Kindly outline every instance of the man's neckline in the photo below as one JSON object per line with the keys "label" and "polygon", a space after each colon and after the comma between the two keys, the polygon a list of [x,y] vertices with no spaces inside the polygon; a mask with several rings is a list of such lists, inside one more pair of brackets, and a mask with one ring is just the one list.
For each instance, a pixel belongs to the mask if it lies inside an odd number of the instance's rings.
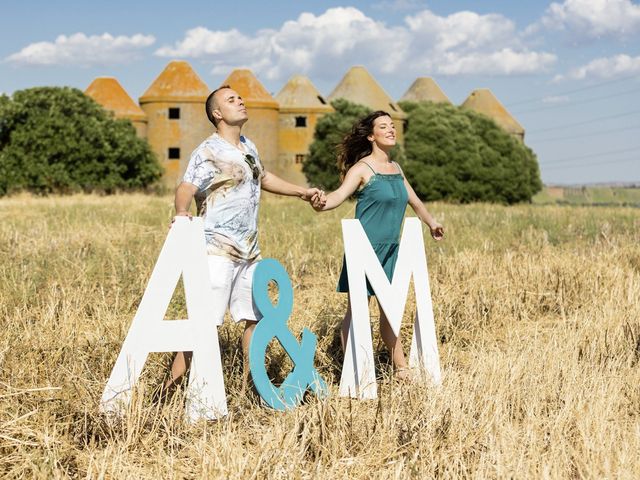
{"label": "man's neckline", "polygon": [[246,146],[245,137],[242,135],[240,135],[240,145],[242,145],[242,148],[230,142],[219,134],[219,133],[215,131],[213,135],[217,137],[226,143],[239,151],[244,154],[248,153],[246,150]]}

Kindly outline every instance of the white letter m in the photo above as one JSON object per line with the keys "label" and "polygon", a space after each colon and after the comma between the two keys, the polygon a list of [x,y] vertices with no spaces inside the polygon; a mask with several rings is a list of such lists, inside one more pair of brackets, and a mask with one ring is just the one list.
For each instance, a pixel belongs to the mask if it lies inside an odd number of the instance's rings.
{"label": "white letter m", "polygon": [[390,283],[358,219],[342,219],[344,245],[348,277],[352,316],[345,353],[340,386],[340,395],[363,398],[377,398],[377,391],[366,283],[368,279],[384,311],[395,334],[399,334],[411,278],[413,276],[417,307],[409,360],[409,365],[429,373],[434,383],[439,384],[441,379],[438,350],[422,229],[420,219],[411,216],[405,220],[393,279]]}

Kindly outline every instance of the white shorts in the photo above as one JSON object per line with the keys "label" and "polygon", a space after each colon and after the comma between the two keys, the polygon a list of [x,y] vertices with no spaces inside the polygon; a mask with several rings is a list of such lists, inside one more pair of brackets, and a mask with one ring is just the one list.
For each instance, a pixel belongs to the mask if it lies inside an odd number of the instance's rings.
{"label": "white shorts", "polygon": [[235,322],[246,320],[258,321],[262,316],[253,301],[252,292],[252,285],[253,273],[258,263],[257,261],[247,262],[235,262],[225,257],[217,255],[207,255],[210,279],[212,290],[212,298],[216,313],[215,321],[219,325],[223,324],[225,312],[228,308],[232,317]]}

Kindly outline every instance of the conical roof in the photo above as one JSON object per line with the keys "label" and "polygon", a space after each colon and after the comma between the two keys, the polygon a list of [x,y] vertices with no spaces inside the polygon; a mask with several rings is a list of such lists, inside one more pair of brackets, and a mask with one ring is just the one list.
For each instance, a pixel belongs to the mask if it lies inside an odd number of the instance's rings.
{"label": "conical roof", "polygon": [[400,100],[403,101],[415,101],[413,102],[430,101],[436,103],[451,103],[451,102],[438,85],[431,77],[418,77],[413,83]]}
{"label": "conical roof", "polygon": [[172,60],[165,68],[146,91],[139,99],[140,103],[173,101],[182,102],[204,102],[210,91],[208,87],[192,68],[188,62]]}
{"label": "conical roof", "polygon": [[280,106],[281,111],[286,110],[304,111],[325,112],[330,112],[334,110],[329,103],[322,97],[320,93],[313,84],[307,77],[300,75],[294,75],[289,80],[275,97]]}
{"label": "conical roof", "polygon": [[506,109],[489,89],[475,89],[466,99],[461,106],[485,115],[493,119],[499,125],[509,133],[520,135],[524,135],[524,129]]}
{"label": "conical roof", "polygon": [[404,119],[406,115],[399,106],[384,90],[367,70],[362,66],[353,66],[345,75],[329,96],[329,100],[332,101],[338,98],[344,98],[352,102],[364,105],[374,110],[381,110],[388,111],[393,118]]}
{"label": "conical roof", "polygon": [[222,85],[228,85],[236,91],[244,99],[246,107],[269,108],[278,109],[279,104],[269,93],[255,76],[251,70],[247,69],[234,69],[231,73],[222,83]]}
{"label": "conical roof", "polygon": [[127,93],[115,77],[98,77],[88,86],[84,93],[88,96],[92,98],[106,109],[114,112],[115,116],[119,118],[128,118],[132,120],[146,120],[147,117],[145,113],[133,100]]}

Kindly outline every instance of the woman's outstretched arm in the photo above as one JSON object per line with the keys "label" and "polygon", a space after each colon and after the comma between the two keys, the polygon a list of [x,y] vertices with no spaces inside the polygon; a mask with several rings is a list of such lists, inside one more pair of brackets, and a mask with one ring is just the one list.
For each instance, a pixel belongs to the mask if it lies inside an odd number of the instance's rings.
{"label": "woman's outstretched arm", "polygon": [[418,217],[423,222],[429,227],[432,237],[436,240],[441,240],[444,236],[444,228],[427,210],[423,202],[418,197],[411,186],[408,182],[405,176],[404,182],[409,198],[409,204],[412,208]]}
{"label": "woman's outstretched arm", "polygon": [[312,203],[313,206],[316,211],[325,211],[333,209],[339,206],[348,198],[352,195],[364,180],[363,175],[366,175],[367,171],[367,167],[361,163],[357,163],[349,169],[340,187],[326,196],[326,202],[323,207],[320,203]]}

